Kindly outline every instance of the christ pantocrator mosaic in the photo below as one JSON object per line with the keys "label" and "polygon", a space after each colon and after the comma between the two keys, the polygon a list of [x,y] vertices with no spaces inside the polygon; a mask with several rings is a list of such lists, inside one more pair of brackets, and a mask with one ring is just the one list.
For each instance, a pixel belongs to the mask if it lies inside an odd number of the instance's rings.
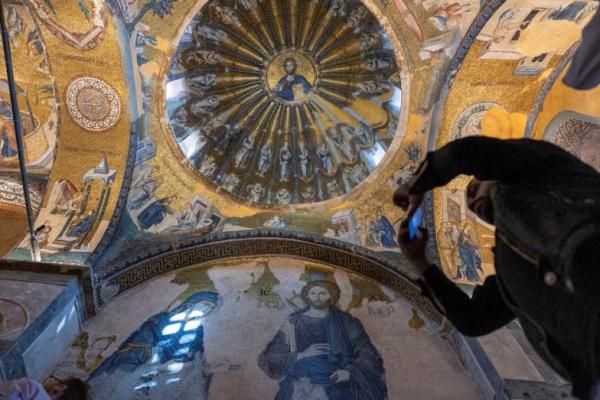
{"label": "christ pantocrator mosaic", "polygon": [[180,40],[168,74],[166,92],[166,110],[175,142],[185,157],[202,176],[241,202],[265,205],[283,205],[318,202],[342,196],[362,182],[379,164],[396,133],[401,99],[400,81],[396,59],[390,43],[381,25],[361,2],[353,0],[312,1],[242,0],[211,0],[192,19]]}

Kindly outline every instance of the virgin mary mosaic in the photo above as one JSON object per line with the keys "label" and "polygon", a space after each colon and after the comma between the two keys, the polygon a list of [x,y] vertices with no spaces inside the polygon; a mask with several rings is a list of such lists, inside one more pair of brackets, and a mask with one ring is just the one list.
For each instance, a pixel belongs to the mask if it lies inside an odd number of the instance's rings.
{"label": "virgin mary mosaic", "polygon": [[[154,398],[173,398],[202,400],[208,398],[209,375],[204,357],[204,319],[219,305],[219,295],[213,292],[196,292],[179,305],[153,316],[147,320],[121,344],[119,348],[98,367],[90,377],[90,382],[97,391],[94,396],[99,399],[147,399],[151,392]],[[178,374],[186,367],[186,374]],[[107,392],[106,387],[112,388]]]}

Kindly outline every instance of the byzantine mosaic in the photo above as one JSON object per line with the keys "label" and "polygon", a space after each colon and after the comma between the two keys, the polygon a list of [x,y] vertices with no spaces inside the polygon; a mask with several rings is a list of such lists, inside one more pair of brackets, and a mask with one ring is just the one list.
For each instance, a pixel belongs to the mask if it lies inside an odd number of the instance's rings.
{"label": "byzantine mosaic", "polygon": [[[301,214],[292,208],[277,211],[245,206],[231,202],[195,176],[193,169],[182,171],[169,138],[152,133],[168,129],[161,110],[165,88],[153,86],[148,81],[160,83],[173,55],[168,49],[182,37],[184,28],[205,3],[158,1],[103,2],[87,0],[75,5],[69,1],[56,0],[45,2],[29,0],[10,3],[10,21],[16,55],[25,50],[23,61],[17,57],[17,74],[33,66],[40,75],[47,74],[50,84],[23,93],[49,93],[51,97],[43,102],[56,116],[49,119],[33,109],[31,117],[46,120],[41,149],[53,156],[56,133],[61,137],[60,148],[36,225],[42,233],[43,259],[83,263],[96,248],[108,226],[122,182],[126,179],[125,160],[128,144],[129,121],[145,115],[137,130],[137,168],[131,181],[132,196],[126,212],[132,237],[159,241],[181,233],[201,235],[219,230],[255,229],[260,227],[298,229],[341,239],[382,250],[396,250],[393,224],[399,219],[388,203],[355,208],[354,204],[366,204],[364,198],[389,198],[394,187],[388,167],[380,167],[377,176],[369,179],[343,201],[333,202],[324,215],[307,209]],[[477,3],[452,8],[437,2],[411,3],[386,1],[359,3],[334,2],[315,8],[311,1],[292,12],[298,22],[290,24],[281,22],[293,14],[269,11],[265,16],[271,26],[260,34],[260,40],[280,40],[285,32],[310,32],[301,27],[307,22],[302,17],[327,12],[319,32],[311,32],[308,50],[312,51],[323,32],[331,32],[331,21],[337,21],[353,31],[359,50],[376,52],[362,61],[376,74],[364,83],[366,92],[357,92],[361,99],[350,115],[365,108],[370,100],[382,106],[386,97],[395,100],[378,112],[373,109],[371,116],[382,115],[357,126],[367,133],[364,139],[354,137],[350,128],[338,135],[331,131],[325,135],[334,162],[328,164],[326,155],[312,166],[326,171],[339,160],[350,169],[335,182],[324,182],[314,189],[314,199],[333,197],[360,182],[390,147],[382,164],[416,162],[421,154],[424,136],[424,117],[412,115],[409,93],[419,102],[431,96],[432,86],[423,80],[431,66],[448,59],[454,45],[434,48],[424,42],[440,32],[455,40],[464,33],[477,12]],[[7,130],[7,138],[3,140],[3,160],[14,162],[14,141]],[[240,9],[257,10],[253,2],[222,4],[217,13]],[[399,153],[401,142],[390,143],[391,138],[409,137],[412,131],[421,134]],[[278,156],[279,178],[287,176],[286,161],[281,146]],[[286,188],[302,201],[313,201],[309,191]],[[275,203],[286,204],[287,193],[278,187],[272,195]],[[356,157],[361,139],[373,144],[364,157]],[[26,237],[12,257],[27,258]],[[388,80],[382,62],[393,69],[402,66],[394,79]],[[325,90],[336,90],[337,80],[315,84]],[[369,129],[378,129],[382,142],[369,140]],[[344,157],[354,160],[363,159],[358,169],[344,161]],[[122,69],[112,67],[106,60],[120,60]],[[67,102],[62,106],[55,99],[63,91]],[[397,93],[390,97],[381,95],[394,86]],[[413,94],[410,79],[421,82]],[[389,54],[379,60],[376,51]],[[97,167],[105,173],[88,173]],[[201,36],[203,40],[213,40],[216,36]],[[368,14],[372,22],[360,22]],[[301,164],[293,173],[302,174]],[[82,202],[90,194],[92,202]],[[390,53],[396,60],[389,64]],[[416,68],[418,63],[424,63],[423,69]],[[342,139],[336,148],[337,135]],[[334,35],[338,41],[348,39]]]}
{"label": "byzantine mosaic", "polygon": [[[165,2],[144,14],[140,3],[117,3],[134,40],[137,66],[136,85],[141,93],[145,129],[139,136],[136,164],[122,236],[147,241],[160,241],[181,233],[202,235],[210,232],[267,228],[297,230],[339,239],[391,254],[398,251],[394,232],[401,216],[389,201],[399,179],[407,175],[422,156],[431,103],[442,70],[479,9],[479,3],[450,8],[441,3],[365,2],[294,3],[290,8],[274,2],[265,7],[251,2],[177,3]],[[278,78],[284,75],[285,59],[294,59],[289,68],[307,82],[298,100],[286,100],[277,94]],[[228,105],[242,106],[241,100],[249,101],[243,123],[232,124],[230,114],[214,111]],[[311,92],[328,93],[326,103],[303,109],[309,86]],[[260,27],[240,44],[241,36],[235,34],[235,27],[264,19],[265,24],[249,24]],[[271,93],[274,106],[253,102],[251,93],[259,87]],[[336,71],[336,57],[354,57],[355,70]],[[425,41],[441,32],[451,41],[432,45]],[[320,70],[329,64],[310,60],[329,54],[332,71]],[[356,77],[364,75],[362,81],[378,83],[362,90]],[[192,52],[203,59],[181,59],[182,51]],[[354,97],[362,99],[354,107],[343,104]],[[317,136],[303,135],[308,122]],[[225,66],[232,57],[240,59],[235,68]],[[306,23],[320,15],[318,24],[308,29]],[[220,27],[203,24],[203,19],[219,21]],[[263,124],[271,136],[251,127]],[[349,49],[331,52],[337,42]],[[383,105],[384,115],[368,103]],[[327,199],[323,206],[311,206],[311,202]],[[374,158],[361,150],[367,143]],[[368,134],[362,139],[353,134],[362,130]],[[215,50],[228,48],[236,49],[226,54]],[[244,167],[246,161],[251,164],[255,174]],[[323,158],[316,147],[321,139]],[[432,82],[431,68],[438,68]],[[199,117],[208,124],[195,124]],[[305,61],[301,48],[310,56]],[[388,154],[373,171],[383,154]],[[264,111],[269,118],[257,118]],[[205,131],[193,130],[196,125]],[[390,76],[396,67],[399,72]]]}
{"label": "byzantine mosaic", "polygon": [[[209,263],[166,274],[128,290],[110,300],[95,317],[89,320],[54,372],[59,376],[74,374],[89,378],[95,399],[116,398],[123,399],[176,397],[181,398],[239,398],[241,389],[247,399],[283,398],[348,399],[422,398],[479,399],[472,381],[459,364],[457,357],[432,323],[410,305],[401,294],[369,279],[319,263],[286,257],[255,257]],[[420,371],[427,369],[437,377],[435,388],[422,380]]]}
{"label": "byzantine mosaic", "polygon": [[[10,1],[8,13],[30,167],[38,170],[41,203],[36,225],[42,238],[44,260],[84,264],[95,251],[92,261],[117,259],[128,243],[160,244],[220,232],[263,229],[298,231],[343,240],[398,260],[399,254],[395,236],[402,215],[389,200],[398,183],[410,175],[427,150],[440,146],[452,138],[481,133],[504,137],[522,137],[527,116],[556,64],[572,45],[598,3],[593,2],[514,0],[503,3],[383,0],[311,2],[302,0],[289,7],[276,2],[234,1],[108,0]],[[491,272],[492,229],[474,218],[464,206],[464,180],[458,180],[434,198],[435,233],[444,271],[461,282],[475,283]],[[15,169],[15,146],[6,99],[0,163]],[[24,224],[11,224],[15,246],[11,258],[29,258],[28,239],[18,232]],[[239,36],[238,26],[260,26],[249,36]],[[353,68],[343,72],[337,65],[342,60]],[[555,41],[539,39],[560,32]]]}
{"label": "byzantine mosaic", "polygon": [[555,142],[597,169],[600,169],[600,163],[598,158],[600,153],[599,134],[600,115],[598,111],[598,100],[596,100],[597,89],[586,91],[578,91],[568,88],[562,83],[561,76],[554,83],[543,99],[542,108],[535,122],[532,137],[541,138]]}
{"label": "byzantine mosaic", "polygon": [[[563,55],[569,57],[573,54],[569,50],[578,40],[582,29],[598,6],[598,2],[549,2],[521,1],[505,1],[488,20],[469,49],[449,87],[445,99],[439,104],[438,131],[432,132],[435,143],[430,143],[430,148],[438,148],[451,140],[470,135],[486,135],[508,139],[524,137],[529,111],[536,108],[542,91],[547,86],[549,77],[558,78],[552,72],[555,67],[564,68]],[[480,220],[466,208],[465,189],[468,182],[468,177],[458,177],[445,188],[436,190],[434,197],[434,216],[437,246],[443,269],[448,276],[459,282],[471,284],[481,282],[486,275],[493,274],[493,256],[494,234],[493,227]],[[540,40],[544,36],[564,28],[564,32],[554,41]],[[554,116],[561,111],[555,108],[550,113]],[[571,105],[576,107],[576,101]]]}
{"label": "byzantine mosaic", "polygon": [[[25,129],[24,136],[28,170],[35,185],[42,188],[34,197],[39,213],[34,224],[41,234],[42,260],[84,263],[102,237],[114,212],[124,175],[129,143],[130,120],[136,118],[125,111],[128,103],[127,85],[122,68],[114,68],[107,60],[112,60],[121,66],[122,54],[117,37],[118,28],[110,17],[110,12],[106,3],[99,1],[40,1],[9,1],[7,9],[16,82],[19,88],[19,104]],[[16,168],[16,155],[11,121],[12,113],[5,98],[1,163],[7,163],[8,168]],[[22,232],[16,249],[9,256],[16,259],[29,259],[28,238]],[[0,179],[7,180],[10,175],[0,175]],[[108,86],[99,82],[112,82]],[[19,237],[12,233],[9,237]]]}

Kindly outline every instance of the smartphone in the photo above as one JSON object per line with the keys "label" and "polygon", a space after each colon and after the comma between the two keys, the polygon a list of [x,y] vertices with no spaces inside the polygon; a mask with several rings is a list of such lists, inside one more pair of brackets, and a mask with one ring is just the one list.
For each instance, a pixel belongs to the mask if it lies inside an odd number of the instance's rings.
{"label": "smartphone", "polygon": [[411,242],[415,238],[418,231],[419,227],[421,227],[423,222],[423,211],[422,206],[419,206],[409,221],[409,239]]}

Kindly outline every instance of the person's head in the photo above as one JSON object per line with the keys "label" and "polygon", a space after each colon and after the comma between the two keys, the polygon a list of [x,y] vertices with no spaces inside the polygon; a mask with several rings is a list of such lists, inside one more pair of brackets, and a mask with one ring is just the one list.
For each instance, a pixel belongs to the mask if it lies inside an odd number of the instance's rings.
{"label": "person's head", "polygon": [[326,309],[336,304],[339,299],[340,293],[339,287],[334,283],[327,281],[313,281],[306,285],[302,290],[302,297],[307,304],[312,308],[320,310]]}
{"label": "person's head", "polygon": [[484,221],[493,224],[494,222],[494,210],[491,198],[491,188],[495,181],[482,181],[476,178],[473,178],[466,188],[467,204],[468,208]]}
{"label": "person's head", "polygon": [[51,375],[45,382],[43,386],[49,397],[53,400],[87,400],[89,395],[89,384],[82,380],[77,378],[60,379]]}
{"label": "person's head", "polygon": [[460,233],[463,237],[463,241],[464,240],[468,242],[475,243],[478,239],[477,240],[477,235],[475,227],[472,223],[468,221],[464,221],[461,225],[461,228]]}
{"label": "person's head", "polygon": [[291,57],[288,57],[284,62],[284,66],[285,72],[289,75],[293,75],[295,72],[297,67],[297,63],[295,59]]}

